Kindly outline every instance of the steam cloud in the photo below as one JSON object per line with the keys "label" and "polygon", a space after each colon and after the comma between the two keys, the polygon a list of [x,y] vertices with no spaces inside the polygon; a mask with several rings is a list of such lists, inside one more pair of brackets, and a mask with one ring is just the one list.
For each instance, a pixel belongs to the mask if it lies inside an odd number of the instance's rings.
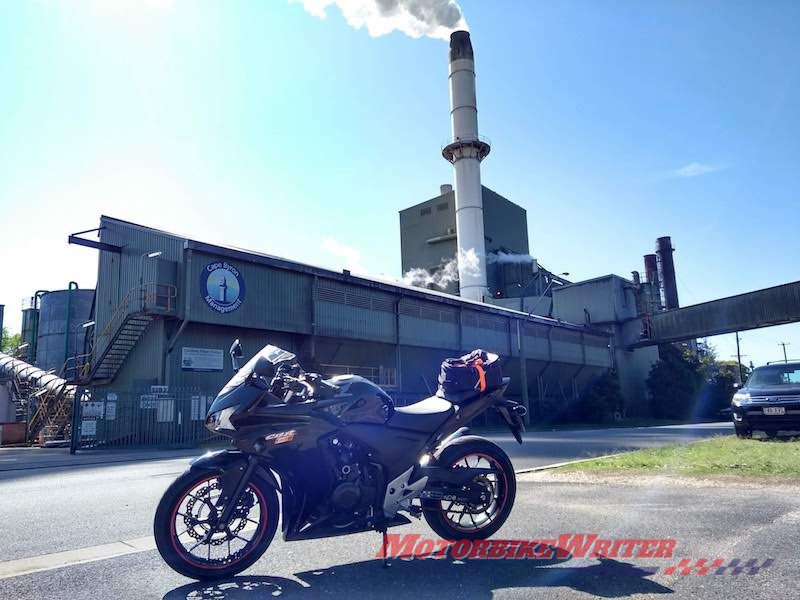
{"label": "steam cloud", "polygon": [[509,253],[502,251],[498,251],[489,254],[487,257],[487,263],[498,263],[502,264],[506,263],[523,264],[530,264],[537,260],[528,254],[519,254]]}
{"label": "steam cloud", "polygon": [[[434,286],[440,289],[445,289],[459,279],[458,260],[454,258],[443,262],[441,266],[432,273],[422,268],[414,268],[405,273],[402,280],[403,284],[419,287],[427,287]],[[474,248],[466,251],[460,251],[460,255],[463,263],[462,268],[467,272],[476,274],[479,272],[480,260]]]}
{"label": "steam cloud", "polygon": [[[458,261],[454,258],[444,262],[432,273],[422,268],[415,268],[408,271],[403,275],[402,284],[428,288],[433,286],[443,290],[459,280]],[[501,264],[505,263],[526,264],[535,263],[535,258],[528,254],[517,254],[498,251],[487,254],[486,260],[488,264],[497,263]],[[480,261],[475,249],[460,252],[467,272],[477,274],[480,266]]]}
{"label": "steam cloud", "polygon": [[292,3],[301,3],[308,13],[321,19],[327,18],[327,9],[332,5],[337,6],[349,25],[357,29],[365,27],[371,37],[378,37],[398,30],[413,38],[427,37],[448,40],[451,32],[468,28],[461,9],[456,0],[288,0]]}

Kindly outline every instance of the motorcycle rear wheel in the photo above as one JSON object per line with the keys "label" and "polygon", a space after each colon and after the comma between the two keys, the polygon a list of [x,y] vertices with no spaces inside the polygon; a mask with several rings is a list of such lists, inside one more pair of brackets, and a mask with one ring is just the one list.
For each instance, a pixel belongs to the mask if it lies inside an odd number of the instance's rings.
{"label": "motorcycle rear wheel", "polygon": [[507,519],[513,507],[516,491],[516,481],[514,469],[509,458],[501,448],[492,442],[476,436],[467,436],[456,440],[444,449],[435,464],[453,469],[464,467],[483,468],[492,468],[498,471],[498,475],[476,477],[474,482],[486,488],[488,499],[483,505],[461,505],[447,500],[435,501],[427,500],[423,502],[423,516],[431,528],[444,539],[451,540],[470,539],[485,539],[497,532]]}
{"label": "motorcycle rear wheel", "polygon": [[181,475],[166,491],[158,505],[154,521],[154,533],[157,549],[166,563],[177,572],[192,579],[211,580],[230,577],[248,568],[260,558],[270,544],[276,532],[279,518],[279,505],[276,491],[258,475],[253,475],[239,498],[230,522],[221,530],[214,530],[223,507],[217,504],[220,493],[219,472],[190,470]]}

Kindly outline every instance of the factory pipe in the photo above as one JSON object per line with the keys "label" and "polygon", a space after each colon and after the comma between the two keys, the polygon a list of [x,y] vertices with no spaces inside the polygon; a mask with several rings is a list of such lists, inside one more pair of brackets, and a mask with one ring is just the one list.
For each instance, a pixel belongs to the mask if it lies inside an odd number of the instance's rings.
{"label": "factory pipe", "polygon": [[458,266],[460,296],[471,300],[480,301],[488,295],[486,269],[482,193],[480,173],[480,162],[489,154],[490,145],[478,135],[474,61],[474,55],[469,33],[465,31],[456,31],[450,35],[449,68],[452,139],[442,151],[444,158],[453,164],[455,175],[455,195]]}
{"label": "factory pipe", "polygon": [[656,252],[658,259],[658,274],[663,294],[664,305],[666,310],[670,310],[679,308],[678,294],[673,256],[674,249],[669,236],[659,237],[656,241]]}
{"label": "factory pipe", "polygon": [[3,353],[0,353],[0,375],[6,375],[26,382],[39,389],[44,389],[52,393],[64,393],[69,396],[74,393],[75,386],[67,384],[66,380],[53,374],[42,370],[26,362]]}

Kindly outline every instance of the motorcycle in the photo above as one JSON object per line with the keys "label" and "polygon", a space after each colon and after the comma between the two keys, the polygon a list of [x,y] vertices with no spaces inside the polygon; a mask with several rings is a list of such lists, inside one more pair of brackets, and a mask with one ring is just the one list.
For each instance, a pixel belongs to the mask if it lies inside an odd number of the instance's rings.
{"label": "motorcycle", "polygon": [[205,425],[210,431],[232,438],[232,448],[206,454],[192,461],[189,468],[169,486],[158,505],[153,525],[158,550],[169,567],[188,577],[200,580],[225,578],[241,572],[257,561],[273,540],[280,518],[285,541],[330,537],[372,530],[382,533],[385,545],[387,528],[410,523],[407,515],[423,519],[443,539],[484,539],[497,532],[509,515],[515,499],[516,481],[512,464],[503,449],[488,440],[468,433],[467,423],[491,408],[498,412],[520,444],[525,407],[502,397],[511,379],[499,377],[487,383],[482,365],[498,364],[496,355],[479,351],[480,384],[463,392],[442,392],[405,407],[395,407],[389,395],[376,384],[355,374],[327,378],[303,371],[294,354],[269,344],[239,369],[243,351],[237,339],[229,350],[235,374],[209,407]]}

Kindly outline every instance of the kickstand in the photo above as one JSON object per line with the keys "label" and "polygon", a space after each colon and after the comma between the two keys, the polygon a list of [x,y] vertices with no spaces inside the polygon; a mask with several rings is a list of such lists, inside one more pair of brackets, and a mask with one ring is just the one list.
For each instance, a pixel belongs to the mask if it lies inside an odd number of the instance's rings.
{"label": "kickstand", "polygon": [[382,535],[382,568],[386,569],[390,567],[391,563],[388,558],[388,545],[387,530],[383,529],[379,531]]}

